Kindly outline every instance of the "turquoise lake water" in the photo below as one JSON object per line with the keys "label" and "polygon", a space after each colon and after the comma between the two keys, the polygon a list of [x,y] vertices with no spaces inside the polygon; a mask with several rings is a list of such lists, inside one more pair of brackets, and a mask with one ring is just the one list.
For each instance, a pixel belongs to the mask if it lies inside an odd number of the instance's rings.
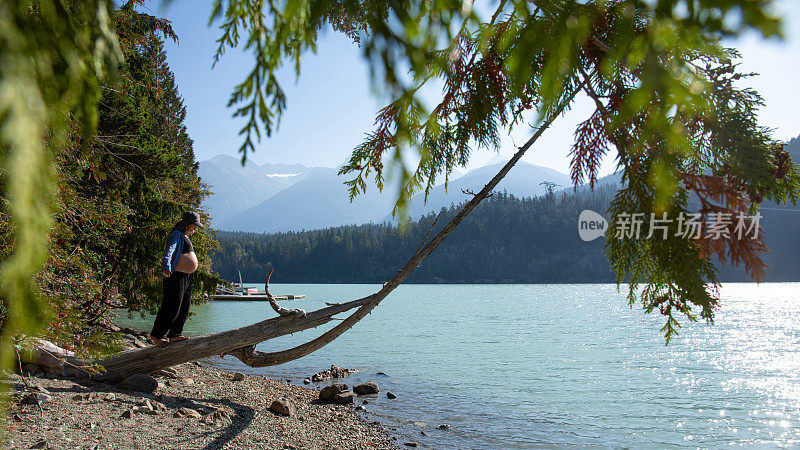
{"label": "turquoise lake water", "polygon": [[[689,322],[668,347],[664,345],[661,316],[628,308],[624,294],[606,284],[554,285],[402,285],[365,319],[328,346],[304,358],[278,367],[251,369],[231,357],[210,359],[224,368],[290,379],[295,383],[333,364],[362,371],[343,380],[350,385],[375,380],[383,393],[368,404],[365,417],[391,426],[401,442],[412,440],[421,446],[472,448],[516,448],[566,446],[654,448],[677,447],[792,447],[800,444],[800,283],[725,284],[715,326]],[[187,323],[186,334],[197,335],[230,329],[275,316],[266,302],[213,302],[192,307],[196,315]],[[282,302],[283,306],[317,310],[327,301],[345,301],[376,292],[378,285],[324,285],[271,284],[274,294],[305,294],[307,299]],[[287,348],[314,337],[334,324],[263,343],[258,347],[268,352]],[[149,330],[152,318],[120,318],[121,324]],[[389,389],[399,397],[390,401],[382,394]],[[452,425],[449,430],[438,430],[439,423]]]}

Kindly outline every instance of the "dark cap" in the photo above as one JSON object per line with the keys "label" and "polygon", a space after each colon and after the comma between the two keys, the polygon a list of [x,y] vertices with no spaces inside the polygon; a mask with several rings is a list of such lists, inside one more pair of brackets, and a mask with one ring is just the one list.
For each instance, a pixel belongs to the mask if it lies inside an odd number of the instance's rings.
{"label": "dark cap", "polygon": [[202,228],[204,227],[200,221],[200,218],[198,214],[194,212],[188,211],[184,212],[182,216],[182,220],[189,224],[192,224]]}

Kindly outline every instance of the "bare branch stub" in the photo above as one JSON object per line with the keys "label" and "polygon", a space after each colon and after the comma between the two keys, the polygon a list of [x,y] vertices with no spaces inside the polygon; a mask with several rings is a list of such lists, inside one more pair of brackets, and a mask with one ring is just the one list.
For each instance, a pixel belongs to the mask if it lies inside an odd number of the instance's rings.
{"label": "bare branch stub", "polygon": [[272,274],[275,268],[270,268],[265,281],[265,292],[267,296],[269,302],[273,310],[281,316],[296,316],[303,317],[307,314],[303,309],[287,309],[280,306],[269,291],[269,281]]}
{"label": "bare branch stub", "polygon": [[[476,193],[469,189],[463,188],[461,190],[464,194],[473,196],[474,197],[475,197],[482,194],[480,193]],[[492,192],[493,193],[489,193],[483,194],[484,199],[485,198],[491,197],[495,194]]]}

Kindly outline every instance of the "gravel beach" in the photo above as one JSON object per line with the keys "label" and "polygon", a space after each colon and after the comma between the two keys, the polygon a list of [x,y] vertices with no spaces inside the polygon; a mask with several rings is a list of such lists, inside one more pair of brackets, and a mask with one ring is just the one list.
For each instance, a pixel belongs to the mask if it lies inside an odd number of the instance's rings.
{"label": "gravel beach", "polygon": [[[202,362],[184,364],[156,376],[159,386],[154,394],[121,390],[116,386],[92,382],[79,381],[12,374],[7,377],[11,398],[5,448],[131,449],[146,448],[214,449],[221,448],[341,448],[354,449],[397,448],[386,429],[359,416],[352,405],[337,405],[322,403],[317,400],[319,391],[255,376],[246,376],[236,382],[233,375]],[[269,410],[273,400],[282,399],[289,407],[289,417]]]}

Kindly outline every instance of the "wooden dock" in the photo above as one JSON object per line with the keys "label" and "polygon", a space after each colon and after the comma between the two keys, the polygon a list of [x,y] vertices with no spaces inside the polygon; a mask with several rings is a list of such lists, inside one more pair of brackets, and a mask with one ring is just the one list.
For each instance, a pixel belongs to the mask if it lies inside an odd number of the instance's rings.
{"label": "wooden dock", "polygon": [[[213,295],[209,298],[212,300],[227,301],[267,301],[269,298],[265,295],[231,295],[223,294],[221,295]],[[305,295],[273,295],[274,300],[287,300],[302,299],[306,297]]]}

